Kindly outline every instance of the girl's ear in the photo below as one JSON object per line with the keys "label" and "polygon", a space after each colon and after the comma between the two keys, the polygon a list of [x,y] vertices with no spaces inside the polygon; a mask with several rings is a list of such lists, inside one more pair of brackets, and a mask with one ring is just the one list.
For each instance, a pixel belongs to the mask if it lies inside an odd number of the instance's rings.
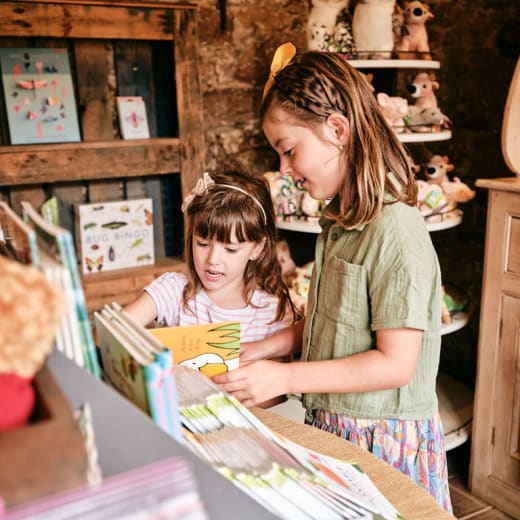
{"label": "girl's ear", "polygon": [[264,237],[260,242],[256,244],[250,256],[250,260],[256,260],[260,255],[264,248],[266,242],[266,238]]}
{"label": "girl's ear", "polygon": [[342,114],[338,112],[335,112],[327,117],[326,123],[327,127],[331,130],[331,137],[336,140],[336,142],[339,146],[343,146],[347,144],[350,132],[350,127],[348,119]]}

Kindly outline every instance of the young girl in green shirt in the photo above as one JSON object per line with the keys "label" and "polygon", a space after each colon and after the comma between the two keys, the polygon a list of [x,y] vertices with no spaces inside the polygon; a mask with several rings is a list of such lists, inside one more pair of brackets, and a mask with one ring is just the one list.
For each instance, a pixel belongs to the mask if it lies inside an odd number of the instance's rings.
{"label": "young girl in green shirt", "polygon": [[[435,389],[440,353],[441,280],[438,260],[425,225],[416,205],[416,185],[404,148],[384,118],[364,76],[334,53],[309,52],[294,56],[294,45],[286,44],[277,51],[264,92],[262,119],[264,133],[280,158],[280,171],[296,180],[316,199],[332,199],[322,218],[306,319],[264,341],[244,345],[239,369],[213,378],[248,407],[285,393],[302,393],[307,422],[357,443],[405,473],[430,492],[445,509],[451,512],[444,438]],[[301,361],[277,365],[267,359],[301,351]]]}

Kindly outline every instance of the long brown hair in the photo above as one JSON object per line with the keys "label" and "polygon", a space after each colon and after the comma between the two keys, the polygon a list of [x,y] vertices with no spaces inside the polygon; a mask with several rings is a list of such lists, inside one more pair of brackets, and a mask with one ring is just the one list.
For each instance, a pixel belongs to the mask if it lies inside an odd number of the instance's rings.
{"label": "long brown hair", "polygon": [[337,215],[329,211],[326,215],[349,229],[372,221],[378,217],[384,205],[398,201],[411,205],[416,205],[417,189],[409,157],[395,133],[386,121],[370,88],[367,80],[363,75],[335,53],[309,51],[295,56],[288,65],[277,73],[273,84],[264,97],[261,114],[262,121],[273,116],[272,108],[280,108],[299,123],[305,125],[318,133],[319,126],[333,113],[340,113],[348,119],[350,130],[349,141],[343,151],[345,175],[339,194],[340,206]]}
{"label": "long brown hair", "polygon": [[[183,301],[185,308],[189,309],[188,302],[202,286],[196,272],[193,259],[193,235],[195,234],[205,239],[212,239],[228,244],[234,231],[239,242],[251,241],[257,243],[264,241],[264,247],[256,259],[248,262],[244,272],[244,298],[249,305],[255,289],[259,288],[277,297],[279,302],[274,322],[281,320],[287,312],[292,312],[294,321],[297,315],[287,288],[282,279],[280,266],[276,256],[276,219],[267,181],[262,177],[256,177],[237,170],[228,170],[221,172],[211,173],[210,177],[214,182],[199,194],[195,194],[185,209],[187,227],[185,235],[185,256],[188,267],[188,282],[183,292]],[[229,186],[234,186],[239,189],[233,189]]]}

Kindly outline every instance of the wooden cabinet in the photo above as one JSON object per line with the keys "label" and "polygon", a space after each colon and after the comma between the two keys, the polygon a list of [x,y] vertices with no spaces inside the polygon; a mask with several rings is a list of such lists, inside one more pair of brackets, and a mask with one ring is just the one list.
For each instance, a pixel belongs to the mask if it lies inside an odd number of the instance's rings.
{"label": "wooden cabinet", "polygon": [[477,186],[489,189],[484,268],[481,308],[476,389],[474,410],[470,481],[471,492],[516,518],[520,517],[520,178],[478,179]]}
{"label": "wooden cabinet", "polygon": [[[130,198],[153,197],[157,225],[154,222],[156,258],[162,259],[157,266],[113,274],[122,287],[136,285],[136,277],[148,272],[152,276],[170,268],[168,247],[175,240],[182,250],[183,221],[180,209],[182,195],[191,189],[203,168],[204,153],[202,103],[198,61],[197,6],[186,2],[143,0],[28,0],[0,2],[0,19],[2,23],[0,47],[66,47],[70,58],[81,132],[81,143],[10,145],[3,100],[0,101],[0,195],[19,213],[21,200],[29,200],[36,208],[51,194],[56,194],[68,209],[72,220],[74,206],[79,203]],[[146,102],[151,139],[126,141],[121,138],[117,123],[116,95],[142,95]],[[103,284],[96,284],[96,304],[86,297],[90,311],[101,301],[114,298],[114,293],[103,295]],[[95,276],[89,275],[82,279],[89,295],[88,285],[97,282]],[[174,267],[179,265],[178,259],[171,262]],[[112,278],[105,272],[104,282]],[[107,283],[110,293],[114,285]]]}

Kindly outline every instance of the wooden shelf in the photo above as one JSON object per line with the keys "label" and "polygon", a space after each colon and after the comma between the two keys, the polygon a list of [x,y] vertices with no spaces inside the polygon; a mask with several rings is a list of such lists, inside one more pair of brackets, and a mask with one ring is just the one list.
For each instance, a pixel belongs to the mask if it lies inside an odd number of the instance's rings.
{"label": "wooden shelf", "polygon": [[451,139],[452,135],[451,130],[443,130],[436,132],[420,132],[402,133],[398,133],[397,135],[400,141],[404,143],[415,143],[432,142],[443,141]]}
{"label": "wooden shelf", "polygon": [[313,222],[301,219],[297,219],[290,221],[286,221],[280,218],[277,218],[277,227],[280,229],[291,231],[309,233],[319,234],[321,231],[321,227],[317,221]]}
{"label": "wooden shelf", "polygon": [[439,214],[425,219],[427,228],[429,232],[441,231],[442,230],[450,229],[459,225],[462,223],[463,215],[463,211],[459,209],[455,209],[447,213]]}
{"label": "wooden shelf", "polygon": [[81,279],[87,304],[87,309],[90,314],[93,310],[98,310],[108,303],[115,301],[121,305],[124,305],[136,299],[140,294],[143,287],[165,272],[185,272],[187,268],[186,264],[177,258],[162,258],[157,260],[154,265],[135,267],[99,273],[94,273],[82,275]]}
{"label": "wooden shelf", "polygon": [[[192,188],[202,170],[204,152],[201,84],[198,64],[197,5],[187,2],[120,0],[113,2],[106,0],[29,0],[0,2],[0,18],[2,22],[2,39],[6,39],[6,46],[25,46],[28,38],[38,38],[41,47],[46,45],[46,39],[64,39],[63,46],[68,46],[76,61],[76,84],[83,142],[38,146],[0,146],[0,186],[48,184],[52,182],[100,179],[104,180],[181,172],[183,193]],[[111,112],[106,105],[109,94],[105,90],[108,71],[103,69],[103,42],[109,42],[112,47],[124,46],[126,63],[120,63],[118,90],[137,87],[128,73],[128,60],[135,59],[144,70],[151,62],[151,47],[153,42],[167,44],[162,49],[163,56],[171,52],[171,77],[175,82],[179,140],[174,136],[131,141],[109,140],[113,134]],[[153,100],[155,94],[153,73],[151,69],[139,87]],[[93,62],[98,65],[91,70]]]}
{"label": "wooden shelf", "polygon": [[[462,223],[463,213],[461,210],[456,209],[449,213],[445,214],[440,214],[433,217],[426,221],[426,225],[429,232],[431,232],[448,229],[458,226]],[[321,227],[317,221],[309,221],[301,219],[296,219],[291,221],[287,221],[277,217],[277,227],[282,230],[318,234],[322,231]]]}
{"label": "wooden shelf", "polygon": [[445,434],[445,446],[448,451],[461,445],[467,441],[471,433],[473,412],[473,392],[463,384],[452,377],[440,371],[437,380],[437,392],[439,404],[439,411],[442,421]]}
{"label": "wooden shelf", "polygon": [[142,176],[148,172],[158,175],[178,172],[180,168],[179,138],[155,138],[139,140],[123,140],[100,142],[89,142],[35,145],[0,146],[0,186],[6,186],[43,183]]}
{"label": "wooden shelf", "polygon": [[[179,208],[184,195],[193,188],[203,168],[205,154],[198,32],[198,4],[189,2],[166,0],[23,0],[0,2],[0,19],[2,23],[1,48],[54,48],[59,46],[67,49],[72,65],[71,70],[82,142],[9,145],[9,129],[4,107],[0,106],[0,190],[16,212],[20,212],[20,202],[28,200],[37,208],[52,194],[62,203],[66,215],[72,217],[76,206],[88,202],[148,197],[153,199],[155,224],[155,258],[162,258],[173,233],[182,233],[182,216],[171,208]],[[82,277],[89,311],[99,309],[104,303],[115,300],[123,304],[136,297],[145,285],[164,271],[184,269],[181,260],[165,258],[155,265]],[[115,99],[118,95],[141,95],[146,103],[151,139],[120,140]],[[170,176],[163,180],[157,176]]]}
{"label": "wooden shelf", "polygon": [[470,313],[465,311],[461,311],[452,316],[452,323],[448,324],[441,324],[441,335],[445,335],[453,333],[465,327],[469,320]]}

